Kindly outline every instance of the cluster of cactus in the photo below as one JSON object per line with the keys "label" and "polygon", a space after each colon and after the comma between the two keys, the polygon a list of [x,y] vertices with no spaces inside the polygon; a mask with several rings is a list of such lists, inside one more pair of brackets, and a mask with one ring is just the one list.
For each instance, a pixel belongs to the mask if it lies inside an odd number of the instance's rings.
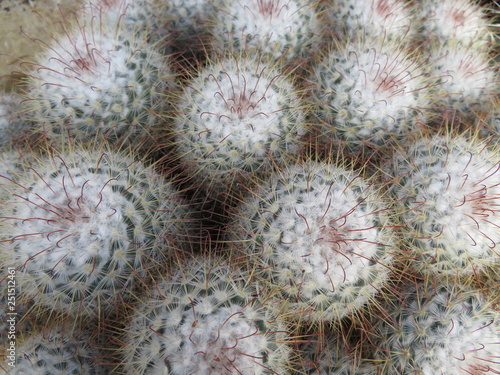
{"label": "cluster of cactus", "polygon": [[500,317],[498,312],[500,273],[500,108],[495,16],[500,14],[496,1],[489,8],[475,0],[239,0],[84,0],[76,12],[61,11],[61,23],[49,26],[49,40],[30,39],[44,47],[43,52],[23,62],[10,91],[0,97],[0,327],[2,331],[0,349],[7,353],[0,366],[8,374],[238,374],[455,375],[500,373]]}

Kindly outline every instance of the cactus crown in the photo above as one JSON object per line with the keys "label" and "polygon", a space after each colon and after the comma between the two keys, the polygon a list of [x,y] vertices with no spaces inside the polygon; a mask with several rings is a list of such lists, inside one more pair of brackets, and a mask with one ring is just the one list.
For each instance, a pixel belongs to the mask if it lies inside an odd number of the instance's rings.
{"label": "cactus crown", "polygon": [[133,287],[138,277],[144,277],[147,269],[166,256],[165,248],[181,246],[174,240],[188,216],[182,205],[182,199],[173,186],[140,162],[120,153],[108,152],[89,152],[76,149],[68,153],[55,154],[51,159],[42,159],[31,165],[30,169],[6,186],[9,197],[2,210],[3,244],[0,252],[2,263],[18,269],[18,277],[24,281],[23,293],[33,296],[42,304],[74,312],[93,315],[98,310],[96,306],[102,304],[103,312],[110,308],[122,290],[126,299],[126,290]]}
{"label": "cactus crown", "polygon": [[418,254],[416,263],[421,271],[452,275],[471,275],[487,267],[498,263],[498,253],[495,249],[496,243],[500,235],[500,217],[498,207],[500,192],[500,170],[498,150],[488,148],[485,142],[472,141],[460,136],[451,137],[438,135],[428,139],[422,139],[414,143],[404,155],[397,155],[393,158],[391,175],[398,176],[398,182],[392,188],[398,200],[405,206],[401,216],[404,225],[408,226],[406,234],[411,244],[411,249]]}
{"label": "cactus crown", "polygon": [[477,1],[461,0],[445,0],[441,1],[431,0],[424,0],[420,8],[423,20],[423,28],[427,38],[436,38],[438,42],[447,45],[449,41],[460,41],[466,45],[470,43],[478,45],[487,43],[489,34],[488,25],[485,9]]}
{"label": "cactus crown", "polygon": [[385,198],[379,195],[377,188],[352,172],[323,163],[310,162],[287,167],[280,175],[275,175],[244,200],[234,213],[236,220],[230,231],[229,240],[238,243],[242,252],[258,265],[264,279],[281,288],[299,319],[310,319],[317,321],[337,319],[362,307],[377,290],[387,276],[387,267],[392,260],[387,249],[392,244],[388,230],[388,221],[383,213],[387,208]]}
{"label": "cactus crown", "polygon": [[417,129],[426,117],[424,112],[417,110],[427,106],[429,101],[425,90],[428,86],[427,79],[422,68],[423,64],[416,60],[397,44],[390,42],[384,43],[376,42],[377,47],[369,47],[362,39],[330,51],[311,74],[312,95],[317,104],[316,113],[319,119],[327,124],[325,131],[329,136],[343,141],[348,150],[355,152],[368,148],[379,150],[390,141],[405,139],[408,133]]}
{"label": "cactus crown", "polygon": [[213,46],[220,52],[226,50],[242,52],[254,48],[260,53],[276,61],[282,59],[287,62],[300,58],[309,58],[308,54],[316,46],[319,33],[319,21],[315,9],[310,3],[293,0],[282,1],[278,0],[245,0],[237,1],[223,0],[224,11],[216,13],[216,21],[213,33],[215,41]]}
{"label": "cactus crown", "polygon": [[169,101],[161,100],[167,89],[174,87],[173,75],[163,56],[155,50],[154,46],[149,45],[145,34],[127,29],[126,25],[121,24],[121,19],[114,12],[106,13],[99,7],[89,3],[72,17],[64,16],[61,24],[63,35],[54,37],[45,50],[31,65],[25,90],[27,112],[46,127],[44,131],[49,138],[55,138],[64,141],[68,134],[78,141],[91,141],[97,134],[116,142],[143,142],[149,139],[150,133],[157,123],[159,115],[164,115],[170,107]]}
{"label": "cactus crown", "polygon": [[435,90],[434,101],[446,110],[456,111],[460,118],[465,119],[471,117],[473,122],[478,115],[488,112],[491,106],[491,101],[497,91],[498,83],[498,77],[491,63],[491,59],[486,50],[478,47],[472,48],[461,43],[457,43],[449,46],[444,52],[441,46],[431,50],[431,57],[430,74],[437,78],[437,85],[432,89]]}
{"label": "cactus crown", "polygon": [[379,343],[381,350],[388,352],[390,357],[389,373],[408,374],[420,373],[424,375],[440,374],[445,375],[494,373],[500,370],[498,333],[500,328],[500,315],[490,304],[485,296],[479,291],[450,284],[434,286],[429,279],[427,284],[418,284],[414,287],[404,289],[396,301],[402,305],[389,307],[390,321],[381,324],[381,338]]}
{"label": "cactus crown", "polygon": [[259,292],[250,282],[250,276],[214,259],[194,260],[183,266],[168,279],[159,282],[150,295],[150,300],[138,307],[128,327],[124,345],[124,362],[128,374],[160,374],[185,375],[198,372],[205,374],[269,374],[282,373],[290,355],[290,350],[284,342],[288,336],[287,329],[280,319],[257,298]]}
{"label": "cactus crown", "polygon": [[185,90],[180,102],[180,112],[175,120],[175,139],[182,159],[188,163],[195,163],[198,169],[210,174],[223,177],[230,171],[256,171],[267,166],[271,157],[280,160],[300,149],[300,138],[305,132],[304,117],[300,107],[300,99],[293,85],[284,74],[278,73],[270,66],[263,64],[257,59],[222,58],[221,60],[209,65],[194,78]]}
{"label": "cactus crown", "polygon": [[373,35],[372,36],[382,35],[387,39],[391,39],[402,40],[409,31],[411,24],[410,8],[406,2],[398,0],[345,0],[326,3],[324,11],[326,19],[328,22],[328,27],[332,27],[334,32],[341,38],[345,35],[354,41],[359,34]]}

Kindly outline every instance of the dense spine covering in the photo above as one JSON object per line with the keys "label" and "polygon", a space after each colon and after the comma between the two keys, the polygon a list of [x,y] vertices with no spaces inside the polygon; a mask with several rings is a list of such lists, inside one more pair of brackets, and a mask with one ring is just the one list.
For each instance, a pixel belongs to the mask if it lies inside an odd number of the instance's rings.
{"label": "dense spine covering", "polygon": [[160,374],[177,375],[200,374],[227,375],[236,373],[241,375],[286,374],[291,351],[286,342],[289,338],[286,326],[283,321],[262,295],[263,291],[258,289],[251,281],[251,275],[236,269],[217,258],[206,259],[201,258],[182,265],[169,277],[157,282],[146,299],[136,309],[126,330],[123,345],[123,360],[125,373],[131,375],[149,375]]}
{"label": "dense spine covering", "polygon": [[282,72],[275,70],[272,65],[261,63],[259,58],[242,57],[227,57],[213,62],[199,72],[185,88],[179,103],[179,112],[175,115],[173,137],[181,160],[196,175],[221,186],[227,182],[230,176],[246,172],[255,172],[268,169],[272,163],[278,163],[299,152],[302,144],[301,138],[307,130],[301,105],[301,99],[291,80]]}
{"label": "dense spine covering", "polygon": [[336,320],[359,310],[368,303],[387,279],[392,262],[391,249],[394,241],[386,211],[391,209],[387,199],[377,185],[348,170],[325,163],[309,162],[289,166],[260,184],[256,190],[247,196],[235,210],[228,240],[235,243],[237,247],[235,257],[249,257],[249,261],[259,270],[257,274],[262,281],[280,289],[288,311],[292,311],[295,319],[316,322]]}
{"label": "dense spine covering", "polygon": [[147,272],[167,257],[169,252],[184,245],[191,217],[181,196],[170,182],[155,173],[153,169],[127,155],[110,151],[103,152],[74,149],[69,152],[41,158],[25,168],[25,172],[11,179],[5,177],[6,183],[2,187],[8,196],[1,210],[1,224],[0,260],[3,266],[15,268],[18,283],[23,286],[19,293],[19,300],[32,298],[37,304],[47,306],[55,310],[86,316],[94,316],[109,312],[118,303],[129,298],[129,294],[140,280],[147,277]]}
{"label": "dense spine covering", "polygon": [[418,130],[427,119],[426,109],[429,104],[428,89],[429,83],[422,67],[423,63],[409,55],[406,49],[399,44],[378,39],[368,38],[343,45],[331,50],[314,69],[310,77],[311,89],[311,99],[315,106],[314,110],[321,130],[327,137],[341,143],[352,153],[379,152],[387,148],[388,144],[404,141],[409,133]]}
{"label": "dense spine covering", "polygon": [[216,51],[227,53],[229,51],[236,53],[255,50],[270,59],[283,61],[289,63],[293,61],[309,59],[311,55],[319,45],[320,23],[313,2],[309,1],[289,0],[242,0],[236,1],[224,0],[219,11],[215,14],[216,18],[213,33],[214,39],[213,43]]}
{"label": "dense spine covering", "polygon": [[64,16],[62,24],[62,36],[54,36],[43,53],[39,55],[31,65],[24,93],[27,116],[40,123],[41,131],[49,138],[58,142],[68,139],[74,139],[80,142],[91,141],[97,136],[105,138],[112,142],[140,144],[151,141],[151,133],[171,108],[167,94],[175,88],[174,75],[168,65],[168,57],[164,57],[147,40],[147,33],[128,30],[115,13],[110,13],[109,18],[102,8],[89,3],[77,13]]}
{"label": "dense spine covering", "polygon": [[491,33],[486,15],[486,9],[481,6],[477,0],[424,0],[417,8],[420,18],[421,38],[439,44],[444,48],[448,47],[449,42],[455,43],[458,42],[467,47],[476,47],[490,43]]}
{"label": "dense spine covering", "polygon": [[8,358],[3,356],[0,367],[6,370],[9,375],[25,375],[29,374],[46,375],[102,375],[107,374],[106,368],[99,364],[101,353],[91,344],[91,333],[80,330],[76,332],[68,333],[60,326],[51,323],[46,327],[34,327],[28,332],[18,333],[15,350],[15,359]]}
{"label": "dense spine covering", "polygon": [[479,116],[487,114],[491,108],[491,100],[497,93],[499,80],[491,63],[491,59],[486,49],[482,48],[473,48],[459,44],[453,44],[443,51],[442,46],[438,48],[433,48],[430,54],[430,74],[436,81],[432,92],[433,103],[440,111],[456,117],[456,121],[471,122]]}
{"label": "dense spine covering", "polygon": [[[500,328],[498,306],[500,219],[498,62],[498,0],[85,0],[77,14],[61,10],[59,21],[29,35],[46,51],[21,64],[21,76],[14,74],[12,90],[24,90],[22,99],[7,95],[0,100],[0,335],[15,330],[18,367],[10,374],[245,375],[473,375],[500,374]],[[107,360],[91,350],[95,338],[114,357]],[[84,142],[84,147],[55,153],[37,148],[47,140],[58,151]],[[362,179],[374,170],[384,171],[392,181]],[[443,124],[455,134],[429,138]],[[108,140],[106,150],[95,151],[95,138]],[[81,323],[93,331],[74,338]],[[68,327],[60,331],[47,323],[55,319]],[[8,320],[14,294],[16,321]],[[22,60],[34,51],[18,56],[10,50],[3,53]],[[214,246],[209,253],[195,252],[208,243]],[[95,365],[113,362],[113,370]],[[393,281],[414,280],[409,287]],[[226,260],[215,259],[218,251],[228,256]],[[345,169],[348,162],[362,169]],[[167,181],[160,171],[176,177]],[[465,124],[469,132],[456,135]],[[133,147],[143,156],[137,161]]]}
{"label": "dense spine covering", "polygon": [[411,34],[412,24],[413,9],[408,2],[399,0],[339,0],[337,1],[330,1],[320,2],[321,14],[329,33],[341,40],[355,40],[361,35],[377,36],[382,35],[387,40],[396,40],[401,41],[409,34]]}
{"label": "dense spine covering", "polygon": [[378,336],[376,345],[378,349],[377,357],[388,358],[383,375],[401,374],[444,375],[495,374],[500,371],[500,314],[480,291],[451,284],[434,285],[431,280],[398,290],[398,296],[392,301],[386,303],[387,319],[381,322],[376,332]]}
{"label": "dense spine covering", "polygon": [[213,16],[215,9],[215,1],[209,0],[101,0],[98,4],[107,15],[111,12],[117,20],[121,18],[127,29],[136,33],[144,33],[149,43],[154,44],[163,53],[169,55],[191,49],[203,48],[208,46],[209,27],[208,22]]}
{"label": "dense spine covering", "polygon": [[119,22],[123,24],[127,30],[134,33],[138,33],[144,36],[147,41],[154,44],[165,38],[163,27],[163,22],[161,8],[161,4],[156,0],[97,0],[97,2],[90,3],[86,6],[93,6],[98,13],[104,13],[107,20],[116,24]]}
{"label": "dense spine covering", "polygon": [[405,150],[393,157],[386,167],[387,172],[396,179],[391,189],[395,200],[399,203],[403,238],[408,248],[414,269],[434,275],[459,276],[474,275],[490,267],[497,267],[500,259],[496,246],[500,237],[500,158],[498,148],[488,148],[486,142],[470,140],[462,136],[453,137],[437,135],[430,138],[423,138],[415,142]]}

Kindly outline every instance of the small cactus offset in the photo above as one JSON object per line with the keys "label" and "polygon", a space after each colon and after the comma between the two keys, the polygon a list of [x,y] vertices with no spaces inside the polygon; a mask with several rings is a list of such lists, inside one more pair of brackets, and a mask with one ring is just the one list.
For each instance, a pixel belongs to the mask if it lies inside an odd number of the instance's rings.
{"label": "small cactus offset", "polygon": [[298,321],[326,322],[339,319],[361,309],[370,301],[387,279],[391,267],[393,238],[387,213],[390,208],[388,200],[374,182],[370,182],[352,171],[326,163],[309,162],[291,165],[263,182],[257,183],[259,187],[245,198],[232,214],[233,222],[230,226],[228,240],[236,244],[236,257],[248,257],[257,270],[256,275],[264,282],[279,288],[288,310]]}
{"label": "small cactus offset", "polygon": [[129,294],[140,280],[147,277],[147,271],[169,256],[169,251],[183,246],[191,217],[181,196],[171,183],[155,173],[153,169],[127,155],[111,151],[92,151],[79,149],[43,157],[25,167],[25,172],[13,178],[2,178],[7,182],[1,186],[8,197],[0,210],[0,261],[2,265],[15,268],[17,281],[23,286],[19,293],[19,300],[33,299],[34,303],[72,314],[86,316],[94,316],[108,313],[118,303],[129,298]]}
{"label": "small cactus offset", "polygon": [[286,342],[289,338],[286,326],[283,321],[262,295],[263,291],[258,289],[251,281],[251,275],[234,268],[217,257],[194,259],[180,266],[171,276],[159,281],[152,287],[150,295],[137,307],[126,329],[123,340],[123,359],[125,374],[130,375],[187,375],[197,373],[201,374],[226,375],[234,374],[249,375],[279,374],[284,375],[289,373],[288,367],[291,351]]}
{"label": "small cactus offset", "polygon": [[218,184],[222,186],[231,178],[245,172],[255,172],[268,169],[272,163],[278,163],[299,152],[302,145],[301,137],[306,133],[301,98],[291,79],[284,73],[275,69],[270,65],[261,63],[259,59],[241,55],[241,57],[224,57],[212,62],[205,68],[185,87],[179,102],[179,112],[175,115],[173,137],[182,163],[192,169],[192,173],[199,180],[207,179],[209,184]]}
{"label": "small cactus offset", "polygon": [[382,361],[387,360],[382,374],[391,375],[395,374],[408,375],[418,374],[427,375],[469,375],[496,374],[500,372],[500,314],[487,297],[477,290],[447,283],[435,285],[430,279],[425,282],[399,288],[391,301],[386,301],[385,309],[388,313],[387,319],[381,322],[376,330],[378,351],[375,355]]}
{"label": "small cactus offset", "polygon": [[308,0],[242,0],[238,1],[222,0],[219,11],[215,13],[216,18],[213,30],[214,42],[214,49],[220,53],[238,53],[255,50],[270,60],[283,60],[286,64],[293,61],[300,62],[309,59],[311,55],[319,47],[320,23],[313,2]]}
{"label": "small cactus offset", "polygon": [[27,72],[27,80],[24,92],[27,117],[40,124],[39,132],[58,143],[69,138],[81,142],[93,141],[96,136],[102,137],[112,142],[129,143],[136,145],[151,141],[151,134],[160,121],[160,116],[165,116],[171,107],[166,95],[175,88],[174,75],[167,64],[168,58],[163,56],[148,42],[146,33],[133,32],[120,22],[122,18],[111,12],[109,17],[98,7],[89,3],[77,13],[64,15],[62,25],[63,36],[54,36],[44,52],[28,65],[33,68]]}
{"label": "small cactus offset", "polygon": [[423,63],[413,57],[398,43],[384,41],[380,39],[367,38],[366,40],[359,39],[355,42],[339,45],[337,49],[332,49],[314,69],[310,77],[311,89],[311,98],[315,106],[314,111],[320,127],[320,133],[346,147],[351,154],[383,152],[390,144],[403,141],[409,133],[418,130],[427,119],[426,109],[429,104],[428,86],[429,82],[423,69]]}
{"label": "small cactus offset", "polygon": [[394,156],[386,166],[386,171],[396,179],[391,189],[399,206],[403,238],[412,261],[412,268],[419,272],[432,275],[459,276],[471,276],[499,265],[500,258],[496,246],[500,237],[500,156],[498,147],[488,148],[486,142],[468,139],[463,136],[449,136],[437,135],[430,138],[424,138],[411,144],[409,148]]}

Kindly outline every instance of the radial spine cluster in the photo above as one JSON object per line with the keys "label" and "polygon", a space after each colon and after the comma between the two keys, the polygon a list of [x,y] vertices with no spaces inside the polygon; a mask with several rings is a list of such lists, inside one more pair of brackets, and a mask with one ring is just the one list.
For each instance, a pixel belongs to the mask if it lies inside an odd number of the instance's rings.
{"label": "radial spine cluster", "polygon": [[262,279],[280,289],[290,308],[299,320],[326,321],[338,319],[363,307],[377,292],[388,276],[388,268],[392,261],[391,251],[392,239],[389,221],[384,212],[390,208],[387,201],[377,187],[351,171],[324,163],[309,162],[290,166],[261,185],[257,190],[247,197],[235,211],[235,224],[228,239],[239,244],[240,251],[251,259],[261,271]]}
{"label": "radial spine cluster", "polygon": [[174,187],[140,162],[120,153],[74,150],[66,154],[58,154],[31,164],[29,170],[4,184],[8,197],[1,209],[1,226],[0,259],[2,263],[17,270],[16,275],[19,284],[23,286],[18,298],[32,298],[42,305],[49,306],[55,310],[90,316],[112,309],[117,300],[125,299],[140,279],[146,277],[148,269],[165,259],[170,249],[180,248],[186,234],[182,228],[189,222],[191,215]]}
{"label": "radial spine cluster", "polygon": [[226,375],[237,373],[243,375],[278,374],[287,374],[286,366],[292,352],[286,343],[288,335],[286,326],[275,311],[256,297],[262,292],[249,282],[250,276],[217,259],[193,260],[182,266],[168,278],[161,281],[152,289],[150,294],[133,315],[124,339],[124,347],[125,369],[127,374],[152,374],[186,375],[196,373]]}

